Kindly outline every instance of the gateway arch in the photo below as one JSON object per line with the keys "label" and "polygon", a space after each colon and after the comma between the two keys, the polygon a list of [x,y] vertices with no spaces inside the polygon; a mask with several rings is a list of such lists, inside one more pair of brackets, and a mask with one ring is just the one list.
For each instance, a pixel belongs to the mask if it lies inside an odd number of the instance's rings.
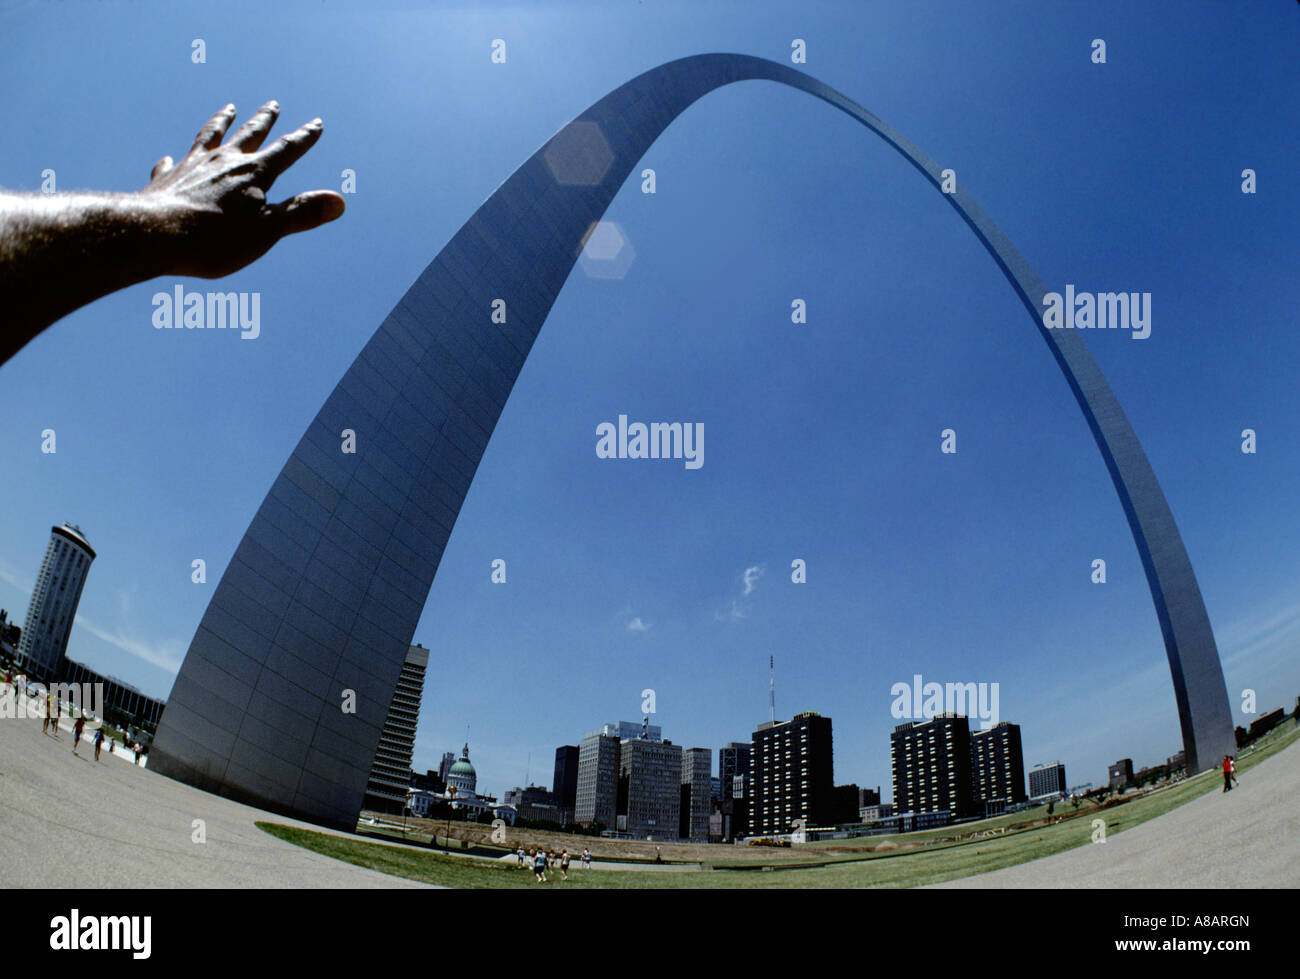
{"label": "gateway arch", "polygon": [[[801,90],[839,108],[890,144],[938,190],[941,167],[890,126],[839,92],[792,68],[748,55],[708,54],[678,59],[640,75],[607,95],[557,133],[502,184],[437,255],[378,328],[329,396],[274,482],[218,584],[175,681],[152,748],[150,768],[181,781],[271,810],[350,830],[354,827],[400,670],[450,534],[479,462],[525,359],[591,230],[649,146],[695,99],[732,82],[767,79]],[[1046,286],[968,193],[943,195],[998,263],[1060,367],[1102,453],[1141,556],[1166,647],[1190,773],[1235,750],[1229,704],[1216,644],[1193,569],[1155,474],[1114,394],[1076,330],[1045,329],[1040,317]],[[491,322],[492,303],[506,300],[506,323]],[[355,453],[341,452],[343,430],[355,432]],[[354,711],[344,710],[348,690],[354,694]]]}

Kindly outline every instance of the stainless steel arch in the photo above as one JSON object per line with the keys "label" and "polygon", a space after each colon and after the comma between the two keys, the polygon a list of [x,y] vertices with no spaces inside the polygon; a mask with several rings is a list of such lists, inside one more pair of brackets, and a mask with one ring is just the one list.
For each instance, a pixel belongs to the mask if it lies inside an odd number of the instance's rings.
{"label": "stainless steel arch", "polygon": [[[223,575],[178,675],[150,755],[152,769],[210,790],[308,819],[352,828],[398,676],[446,543],[485,447],[532,344],[582,247],[582,243],[642,155],[673,119],[703,94],[736,81],[767,80],[791,86],[834,105],[887,141],[938,189],[941,167],[891,127],[831,87],[784,65],[746,55],[708,54],[673,61],[640,75],[600,100],[549,140],[480,207],[409,289],[342,378],[281,471]],[[1189,558],[1155,475],[1115,396],[1076,331],[1045,329],[1039,316],[1047,290],[1022,256],[963,188],[943,196],[977,235],[1011,283],[1068,381],[1105,460],[1141,556],[1166,645],[1190,773],[1234,750],[1230,710],[1215,641]],[[507,299],[508,323],[489,322],[490,303]],[[357,452],[340,452],[342,430],[355,431]],[[354,714],[340,709],[348,690],[356,694]]]}

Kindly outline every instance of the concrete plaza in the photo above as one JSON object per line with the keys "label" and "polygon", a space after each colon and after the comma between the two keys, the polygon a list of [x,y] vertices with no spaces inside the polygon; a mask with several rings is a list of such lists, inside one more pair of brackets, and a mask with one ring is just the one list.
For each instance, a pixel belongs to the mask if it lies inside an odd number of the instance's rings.
{"label": "concrete plaza", "polygon": [[[1300,746],[1297,742],[1242,774],[1233,792],[1214,791],[1151,820],[1107,838],[1105,843],[1089,844],[1031,862],[938,885],[947,888],[1288,888],[1300,887],[1300,817],[1294,801],[1300,796]],[[1221,776],[1212,773],[1202,776],[1221,785]]]}
{"label": "concrete plaza", "polygon": [[[42,733],[42,719],[35,717],[0,719],[0,878],[6,887],[90,889],[168,887],[270,888],[369,888],[426,886],[341,862],[280,840],[255,827],[256,819],[308,826],[183,785],[105,751],[97,764],[92,744],[85,737],[74,756],[70,719],[65,717],[58,738]],[[204,820],[206,843],[193,842],[195,819]],[[6,688],[0,696],[13,698]]]}

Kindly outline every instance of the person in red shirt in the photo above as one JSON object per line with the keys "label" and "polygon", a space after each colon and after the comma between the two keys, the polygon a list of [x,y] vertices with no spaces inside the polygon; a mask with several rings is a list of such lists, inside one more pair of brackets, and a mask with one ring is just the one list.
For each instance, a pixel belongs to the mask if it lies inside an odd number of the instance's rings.
{"label": "person in red shirt", "polygon": [[1223,760],[1222,767],[1224,782],[1224,786],[1223,791],[1226,792],[1232,790],[1233,772],[1233,762],[1231,756],[1225,755]]}

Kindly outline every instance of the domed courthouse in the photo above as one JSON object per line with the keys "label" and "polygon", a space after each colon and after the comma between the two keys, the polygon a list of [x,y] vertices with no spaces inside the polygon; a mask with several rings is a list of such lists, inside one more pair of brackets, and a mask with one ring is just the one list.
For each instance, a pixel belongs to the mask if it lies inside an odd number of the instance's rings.
{"label": "domed courthouse", "polygon": [[[462,756],[449,768],[446,777],[447,787],[445,792],[440,793],[424,790],[413,791],[410,795],[412,812],[418,816],[426,816],[432,806],[449,802],[453,809],[473,811],[471,818],[475,818],[485,811],[492,811],[494,815],[504,815],[497,811],[508,808],[497,804],[495,797],[481,796],[477,793],[477,773],[469,757],[468,742],[463,747]],[[506,817],[512,822],[513,811]]]}
{"label": "domed courthouse", "polygon": [[463,752],[461,758],[452,765],[448,772],[447,780],[449,796],[453,795],[465,800],[478,798],[476,790],[477,778],[476,770],[469,758],[468,743],[463,746]]}

